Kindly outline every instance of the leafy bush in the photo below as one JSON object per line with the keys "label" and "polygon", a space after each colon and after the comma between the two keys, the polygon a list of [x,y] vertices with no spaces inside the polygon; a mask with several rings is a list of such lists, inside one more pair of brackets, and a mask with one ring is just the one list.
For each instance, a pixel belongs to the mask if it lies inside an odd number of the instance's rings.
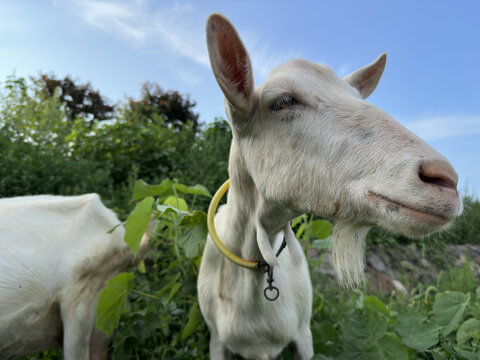
{"label": "leafy bush", "polygon": [[[165,179],[160,185],[149,185],[141,181],[136,183],[133,196],[133,200],[140,200],[126,222],[125,242],[135,253],[153,211],[157,219],[155,236],[150,243],[151,250],[148,257],[135,271],[135,276],[128,273],[122,273],[110,280],[100,297],[98,307],[97,327],[109,334],[120,324],[114,336],[112,346],[112,357],[116,359],[140,358],[145,359],[208,359],[208,332],[201,318],[196,295],[196,279],[201,256],[200,251],[207,233],[205,213],[191,208],[180,194],[191,198],[191,203],[195,202],[197,196],[211,197],[207,189],[200,185],[189,187]],[[152,196],[156,196],[155,202]]]}
{"label": "leafy bush", "polygon": [[[114,119],[100,123],[82,115],[72,119],[68,107],[61,100],[61,93],[55,93],[55,87],[51,88],[46,97],[42,83],[29,84],[24,78],[16,78],[12,76],[5,82],[0,94],[0,150],[3,155],[0,159],[0,197],[6,197],[47,193],[67,195],[94,192],[100,194],[108,206],[115,208],[122,218],[131,210],[129,189],[139,177],[154,183],[168,177],[191,183],[200,182],[213,189],[227,178],[227,165],[231,134],[228,124],[222,120],[217,120],[200,132],[197,128],[199,124],[182,117],[180,127],[175,119],[176,115],[199,117],[192,112],[194,102],[184,101],[178,93],[168,92],[156,99],[162,103],[162,109],[153,108],[147,112],[138,104],[118,105]],[[166,123],[162,116],[164,112],[169,116]],[[203,208],[208,203],[200,200]]]}
{"label": "leafy bush", "polygon": [[[351,359],[385,360],[432,359],[478,359],[480,352],[480,307],[479,303],[480,291],[478,280],[474,277],[469,265],[459,270],[454,268],[444,273],[438,280],[438,288],[420,286],[413,290],[410,297],[399,298],[391,297],[383,301],[377,297],[358,290],[351,294],[344,293],[335,288],[320,291],[320,285],[315,288],[312,329],[316,359],[346,360]],[[154,255],[145,262],[147,270],[144,275],[138,276],[142,271],[137,269],[136,282],[127,281],[121,291],[130,292],[128,305],[123,309],[124,296],[117,304],[117,317],[121,315],[120,326],[114,336],[112,353],[114,358],[145,358],[206,359],[208,350],[207,330],[201,319],[198,309],[195,283],[200,257],[198,250],[206,235],[205,214],[199,211],[192,211],[187,202],[171,189],[201,189],[197,186],[190,188],[167,180],[158,185],[148,185],[142,182],[137,183],[134,192],[134,200],[142,199],[128,219],[137,218],[132,223],[127,220],[126,229],[137,224],[135,238],[138,243],[149,217],[154,195],[159,196],[156,201],[160,232],[156,241]],[[330,246],[331,223],[302,214],[291,223],[306,252],[311,246],[324,253]],[[101,297],[98,310],[99,322],[102,323],[102,307],[111,308],[111,303],[103,303]],[[319,266],[320,258],[309,260],[312,268]],[[141,205],[146,199],[150,199],[144,212]],[[286,360],[292,357],[287,349],[284,353]],[[111,330],[111,319],[104,324]]]}
{"label": "leafy bush", "polygon": [[480,201],[470,196],[463,197],[464,207],[464,213],[461,217],[457,219],[455,223],[451,229],[444,233],[439,234],[438,238],[447,243],[454,244],[475,244],[480,245]]}
{"label": "leafy bush", "polygon": [[39,98],[27,88],[25,79],[10,78],[6,82],[2,96],[2,106],[0,112],[0,150],[2,154],[0,161],[0,196],[4,197],[31,194],[53,193],[74,194],[95,191],[93,189],[106,187],[109,182],[108,173],[95,163],[84,158],[76,158],[71,156],[71,149],[68,138],[70,131],[70,126],[64,120],[64,114],[57,97],[47,98]]}
{"label": "leafy bush", "polygon": [[[111,281],[104,294],[120,291],[122,300],[101,326],[106,332],[115,328],[111,352],[113,359],[208,359],[208,332],[199,312],[196,295],[196,281],[201,251],[206,232],[204,211],[208,204],[208,191],[202,186],[189,187],[168,179],[155,186],[135,181],[140,177],[150,182],[157,182],[166,177],[175,178],[184,183],[200,183],[214,191],[228,176],[228,156],[231,140],[231,131],[226,121],[218,120],[200,130],[186,118],[180,127],[165,121],[157,111],[139,111],[139,104],[118,106],[113,119],[98,124],[81,117],[69,119],[57,93],[45,97],[22,78],[11,77],[4,83],[0,100],[0,197],[43,193],[62,194],[75,194],[94,191],[100,193],[106,204],[115,209],[122,219],[132,213],[126,225],[129,234],[127,242],[134,248],[153,208],[157,213],[157,229],[148,257],[135,269]],[[360,291],[346,294],[335,285],[319,284],[315,287],[312,326],[316,359],[479,359],[480,290],[478,280],[467,263],[461,269],[453,268],[440,274],[435,287],[419,285],[406,297],[393,297],[382,299]],[[320,256],[308,260],[313,275],[331,244],[329,222],[306,215],[295,218],[292,224],[306,252],[311,251],[320,252]],[[436,236],[435,247],[449,244],[480,244],[480,201],[466,196],[464,214],[450,231]],[[369,242],[385,248],[395,243],[407,244],[410,240],[374,229],[369,235]],[[57,352],[50,351],[27,357],[27,359],[61,359]],[[433,243],[430,237],[418,245],[424,250]],[[134,210],[130,192],[135,183],[134,200],[139,202]],[[286,350],[283,357],[290,360],[291,354]],[[186,102],[190,110],[194,103]],[[175,93],[178,105],[182,103]]]}

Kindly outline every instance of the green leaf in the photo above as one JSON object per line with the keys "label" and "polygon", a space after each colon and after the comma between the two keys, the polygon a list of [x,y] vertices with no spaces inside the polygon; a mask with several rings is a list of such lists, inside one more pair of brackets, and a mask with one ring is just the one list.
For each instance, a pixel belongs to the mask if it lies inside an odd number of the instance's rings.
{"label": "green leaf", "polygon": [[204,212],[200,211],[195,211],[192,215],[188,215],[183,217],[179,224],[182,228],[182,235],[178,241],[184,250],[186,258],[193,258],[198,256],[198,249],[199,245],[203,243],[207,236],[208,231],[207,222],[207,216]]}
{"label": "green leaf", "polygon": [[444,360],[444,358],[443,354],[438,351],[434,350],[431,350],[431,355],[432,353],[433,360]]}
{"label": "green leaf", "polygon": [[314,220],[309,224],[308,231],[309,235],[315,238],[320,239],[326,239],[329,235],[330,237],[332,229],[332,225],[329,221],[325,220]]}
{"label": "green leaf", "polygon": [[331,249],[332,245],[332,240],[331,236],[330,236],[325,239],[317,239],[313,240],[312,244],[314,248],[321,250],[327,250]]}
{"label": "green leaf", "polygon": [[441,330],[442,335],[446,336],[452,332],[460,323],[466,308],[470,300],[470,293],[466,294],[456,291],[447,291],[443,293],[437,293],[433,307],[435,318],[439,325],[443,327]]}
{"label": "green leaf", "polygon": [[472,336],[475,332],[480,332],[480,323],[477,319],[473,318],[471,318],[467,320],[458,328],[458,330],[456,334],[456,339],[459,346],[461,346],[467,342]]}
{"label": "green leaf", "polygon": [[367,341],[364,339],[356,339],[349,341],[344,344],[344,349],[339,356],[334,359],[338,360],[378,360],[382,359],[380,350],[378,342],[374,340]]}
{"label": "green leaf", "polygon": [[185,212],[188,212],[188,206],[186,202],[183,198],[173,196],[169,196],[163,203],[165,205],[169,205],[175,208]]}
{"label": "green leaf", "polygon": [[138,200],[143,198],[149,196],[164,198],[170,196],[175,195],[175,191],[184,193],[188,194],[199,195],[207,197],[211,197],[210,193],[206,187],[202,185],[187,186],[182,184],[175,183],[168,179],[164,179],[160,184],[156,185],[151,185],[147,183],[142,180],[138,180],[134,185],[133,198],[134,200]]}
{"label": "green leaf", "polygon": [[291,226],[292,228],[303,222],[306,217],[306,214],[302,214],[302,215],[295,217],[291,222]]}
{"label": "green leaf", "polygon": [[373,315],[365,316],[359,313],[350,314],[347,318],[343,327],[342,328],[344,339],[348,341],[365,341],[372,342],[373,340],[377,340],[383,337],[387,329],[387,324],[385,319]]}
{"label": "green leaf", "polygon": [[188,186],[181,184],[174,184],[175,188],[178,192],[182,192],[182,193],[199,195],[207,197],[212,197],[212,196],[206,187],[198,184],[193,186]]}
{"label": "green leaf", "polygon": [[[154,296],[161,297],[176,284],[181,275],[181,273],[177,273],[174,277],[171,277],[169,282],[165,285],[163,286],[161,290],[157,291]],[[166,298],[164,304],[166,304],[168,298]],[[168,281],[165,277],[163,280],[167,280]]]}
{"label": "green leaf", "polygon": [[135,208],[128,218],[125,225],[125,237],[124,239],[127,245],[132,251],[135,255],[139,248],[142,237],[146,230],[150,219],[152,215],[152,209],[154,201],[153,197],[147,197],[143,199],[143,200],[136,204]]}
{"label": "green leaf", "polygon": [[139,180],[135,183],[133,193],[133,200],[137,200],[142,199],[149,196],[156,197],[164,198],[175,194],[173,188],[174,183],[168,179],[164,179],[161,184],[155,185],[151,185],[147,183],[142,180]]}
{"label": "green leaf", "polygon": [[404,346],[402,342],[396,335],[392,334],[386,334],[383,338],[379,340],[380,352],[385,360],[408,360],[408,349]]}
{"label": "green leaf", "polygon": [[194,303],[190,309],[189,314],[188,321],[183,330],[182,335],[182,339],[184,340],[194,333],[200,321],[200,318],[198,308],[198,303]]}
{"label": "green leaf", "polygon": [[324,353],[330,348],[337,348],[337,345],[339,338],[338,334],[335,328],[328,322],[324,321],[322,322],[314,322],[311,327],[314,349],[315,353]]}
{"label": "green leaf", "polygon": [[127,273],[121,273],[107,281],[106,286],[100,294],[96,311],[97,312],[96,325],[97,329],[103,332],[109,337],[111,334],[118,326],[123,309],[128,295],[128,290],[133,286],[133,274]]}
{"label": "green leaf", "polygon": [[427,324],[423,323],[423,315],[418,312],[407,312],[399,315],[396,325],[396,330],[401,337],[405,345],[419,351],[425,351],[439,342],[439,328],[437,324],[433,323]]}
{"label": "green leaf", "polygon": [[390,312],[382,302],[376,296],[372,295],[368,296],[363,297],[363,306],[366,308],[370,309],[388,317],[392,316],[391,315]]}
{"label": "green leaf", "polygon": [[[479,352],[477,351],[473,352],[469,351],[458,350],[456,354],[458,354],[462,358],[466,360],[478,360],[479,358]],[[458,357],[455,359],[459,359]]]}
{"label": "green leaf", "polygon": [[313,358],[310,360],[335,360],[331,357],[328,357],[322,354],[315,354]]}
{"label": "green leaf", "polygon": [[305,223],[301,223],[298,229],[297,228],[296,236],[298,239],[302,239],[301,238],[305,231],[306,225],[305,227]]}
{"label": "green leaf", "polygon": [[181,283],[178,283],[174,284],[170,291],[168,298],[166,302],[166,303],[170,302],[170,301],[178,291],[181,287],[182,285]]}
{"label": "green leaf", "polygon": [[160,215],[168,213],[172,213],[173,214],[180,219],[184,217],[185,216],[191,215],[193,214],[188,211],[183,211],[173,206],[169,205],[165,205],[159,204],[161,205],[157,205],[157,211],[158,209]]}

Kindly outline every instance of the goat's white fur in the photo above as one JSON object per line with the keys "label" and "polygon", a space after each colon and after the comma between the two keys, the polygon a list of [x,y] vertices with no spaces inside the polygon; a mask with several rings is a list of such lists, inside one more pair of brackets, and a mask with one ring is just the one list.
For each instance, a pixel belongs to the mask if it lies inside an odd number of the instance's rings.
{"label": "goat's white fur", "polygon": [[[221,208],[215,219],[218,235],[233,252],[244,258],[254,260],[264,259],[274,265],[275,284],[280,290],[280,298],[272,303],[264,299],[265,276],[261,273],[241,268],[225,260],[208,237],[198,277],[199,304],[211,334],[210,349],[211,359],[229,359],[235,352],[247,358],[273,359],[289,344],[295,345],[297,359],[309,359],[312,355],[312,342],[309,328],[312,294],[306,259],[288,224],[294,216],[306,212],[336,220],[333,231],[333,258],[338,279],[347,287],[363,282],[365,236],[373,224],[414,238],[443,229],[462,211],[462,204],[455,187],[457,175],[445,158],[381,110],[363,100],[375,89],[385,67],[386,55],[382,54],[374,62],[341,79],[330,68],[301,60],[294,60],[273,70],[266,82],[254,89],[252,71],[249,57],[235,29],[222,15],[212,14],[207,22],[207,43],[212,70],[225,97],[225,110],[233,131],[229,168],[231,183],[227,204]],[[280,109],[271,106],[284,97],[295,98],[297,102]],[[275,253],[284,235],[287,241],[287,248],[276,260]]]}
{"label": "goat's white fur", "polygon": [[[96,307],[98,296],[108,279],[133,265],[134,256],[123,241],[124,229],[120,225],[110,234],[106,233],[120,223],[115,214],[103,205],[98,195],[89,194],[80,196],[65,197],[61,196],[34,196],[0,199],[0,358],[5,359],[63,346],[64,358],[68,360],[86,360],[90,358],[91,334],[95,330]],[[148,240],[147,234],[142,240],[140,253],[144,253]],[[95,351],[102,351],[106,349],[92,349],[92,359]]]}

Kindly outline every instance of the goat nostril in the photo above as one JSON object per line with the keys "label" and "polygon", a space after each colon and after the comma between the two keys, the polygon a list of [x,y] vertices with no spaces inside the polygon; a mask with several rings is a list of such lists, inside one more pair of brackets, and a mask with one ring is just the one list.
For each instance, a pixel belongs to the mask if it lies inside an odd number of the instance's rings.
{"label": "goat nostril", "polygon": [[423,183],[451,189],[456,190],[458,180],[457,175],[453,169],[449,164],[446,164],[434,162],[428,162],[424,161],[419,167],[419,177]]}

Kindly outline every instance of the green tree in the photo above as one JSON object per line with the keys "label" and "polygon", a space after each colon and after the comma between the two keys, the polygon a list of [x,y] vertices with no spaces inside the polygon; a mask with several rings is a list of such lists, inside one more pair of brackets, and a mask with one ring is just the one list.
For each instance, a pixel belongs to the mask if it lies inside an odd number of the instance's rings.
{"label": "green tree", "polygon": [[93,89],[90,83],[77,83],[68,76],[63,79],[57,79],[52,75],[41,74],[38,79],[34,80],[38,87],[45,97],[52,97],[57,96],[61,104],[64,106],[67,117],[71,122],[80,117],[84,119],[91,127],[95,121],[96,122],[110,119],[113,117],[114,107],[108,104],[105,98],[97,91]]}
{"label": "green tree", "polygon": [[228,122],[222,119],[215,119],[215,121],[207,125],[205,129],[199,132],[193,143],[188,144],[182,151],[182,156],[175,162],[175,166],[170,176],[171,177],[177,178],[186,183],[201,183],[207,187],[211,192],[215,192],[218,187],[228,178],[228,163],[229,153],[232,136]]}
{"label": "green tree", "polygon": [[[140,120],[145,123],[152,122],[162,126],[170,126],[177,130],[182,130],[186,127],[192,127],[196,132],[200,125],[198,120],[200,116],[193,109],[197,104],[188,97],[182,96],[178,91],[164,91],[158,84],[150,82],[145,82],[142,87],[139,101],[132,98],[130,98],[125,111],[124,119],[129,119],[129,113],[135,122]],[[163,121],[157,121],[160,117]]]}
{"label": "green tree", "polygon": [[58,193],[71,194],[93,191],[97,188],[106,186],[108,182],[107,173],[87,159],[76,159],[72,157],[71,145],[68,140],[71,130],[70,124],[66,122],[66,116],[60,105],[59,97],[52,97],[46,98],[35,93],[27,84],[26,80],[22,78],[9,77],[5,83],[0,96],[1,103],[0,118],[0,150],[2,154],[0,158],[0,196],[5,197],[32,194]]}

